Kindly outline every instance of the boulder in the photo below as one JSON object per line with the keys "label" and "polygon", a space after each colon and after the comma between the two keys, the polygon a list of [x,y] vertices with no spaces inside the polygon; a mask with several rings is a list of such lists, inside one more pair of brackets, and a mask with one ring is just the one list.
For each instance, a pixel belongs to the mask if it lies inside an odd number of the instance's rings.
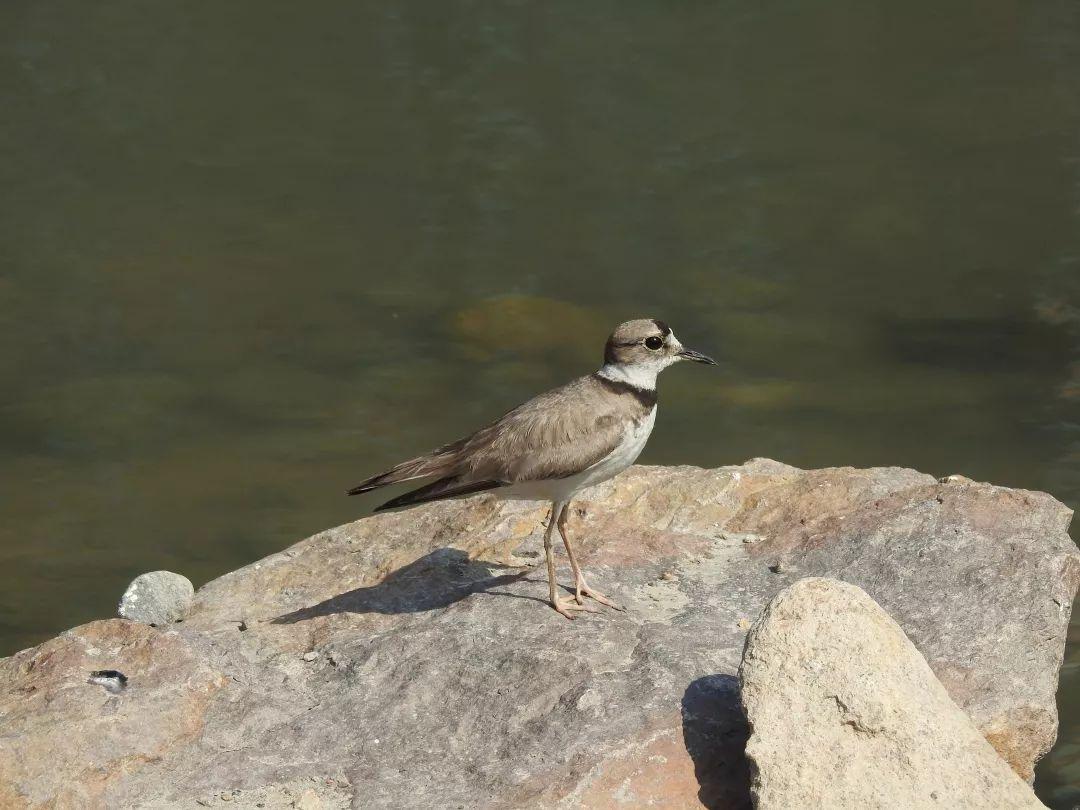
{"label": "boulder", "polygon": [[[1055,692],[1071,605],[1080,573],[1080,554],[1066,533],[1071,512],[1048,495],[893,469],[800,470],[765,459],[719,469],[637,467],[585,493],[572,510],[568,526],[591,582],[626,607],[568,621],[547,607],[541,539],[546,511],[541,504],[498,501],[488,495],[379,515],[329,530],[205,585],[185,622],[157,629],[116,621],[90,624],[0,662],[0,805],[39,804],[78,790],[116,807],[273,806],[318,802],[326,808],[698,807],[739,808],[750,806],[746,735],[736,677],[749,625],[778,591],[807,574],[836,577],[861,586],[898,621],[955,701],[1018,774],[1025,778],[1056,736]],[[128,684],[115,694],[87,679],[101,669],[124,672]],[[91,765],[54,767],[49,756],[78,749]],[[559,558],[561,583],[572,582],[564,557]],[[539,567],[517,567],[526,555]]]}
{"label": "boulder", "polygon": [[746,749],[753,775],[751,788],[757,810],[788,810],[792,808],[840,810],[940,810],[945,807],[966,810],[1043,808],[1028,785],[1005,762],[943,688],[924,659],[895,621],[858,587],[834,580],[806,577],[787,588],[773,600],[750,631],[739,674],[742,701],[752,731]]}
{"label": "boulder", "polygon": [[194,586],[185,576],[167,571],[154,571],[140,575],[133,580],[123,594],[118,607],[118,613],[121,617],[140,622],[157,626],[166,626],[182,620],[191,608],[194,596]]}

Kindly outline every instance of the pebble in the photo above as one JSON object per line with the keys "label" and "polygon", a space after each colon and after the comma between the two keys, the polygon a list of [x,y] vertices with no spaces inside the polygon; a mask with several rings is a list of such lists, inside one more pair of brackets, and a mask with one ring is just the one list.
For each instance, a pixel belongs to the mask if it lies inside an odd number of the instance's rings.
{"label": "pebble", "polygon": [[155,626],[167,626],[184,619],[190,610],[194,595],[194,588],[190,580],[179,574],[167,571],[153,571],[138,576],[129,585],[121,598],[117,613],[123,618]]}
{"label": "pebble", "polygon": [[312,662],[319,656],[315,651],[310,651],[303,654],[303,660],[307,662]]}
{"label": "pebble", "polygon": [[744,544],[751,544],[756,543],[762,540],[762,536],[751,533],[745,533],[722,531],[718,534],[720,539],[726,540],[732,542],[740,542]]}
{"label": "pebble", "polygon": [[101,686],[107,691],[112,694],[119,694],[126,689],[128,682],[127,676],[122,672],[115,670],[100,670],[91,672],[87,682],[90,684]]}
{"label": "pebble", "polygon": [[939,483],[972,483],[972,479],[959,474],[951,474],[938,479]]}

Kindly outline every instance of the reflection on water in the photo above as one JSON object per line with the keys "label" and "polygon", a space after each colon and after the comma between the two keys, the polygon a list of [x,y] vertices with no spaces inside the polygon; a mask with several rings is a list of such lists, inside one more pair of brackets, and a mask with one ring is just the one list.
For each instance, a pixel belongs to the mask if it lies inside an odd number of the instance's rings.
{"label": "reflection on water", "polygon": [[[1080,10],[1070,1],[967,3],[696,4],[328,3],[317,9],[285,4],[18,0],[0,5],[0,168],[0,493],[0,651],[12,651],[91,617],[106,615],[132,575],[168,567],[202,581],[318,530],[356,517],[373,504],[343,497],[344,488],[405,454],[443,442],[544,387],[594,367],[610,326],[640,313],[665,317],[686,341],[723,358],[715,376],[668,371],[659,426],[643,460],[718,465],[766,454],[801,466],[895,464],[1048,490],[1075,507],[1080,501]],[[1072,644],[1063,675],[1061,741],[1040,772],[1039,792],[1057,808],[1080,802],[1080,644]]]}

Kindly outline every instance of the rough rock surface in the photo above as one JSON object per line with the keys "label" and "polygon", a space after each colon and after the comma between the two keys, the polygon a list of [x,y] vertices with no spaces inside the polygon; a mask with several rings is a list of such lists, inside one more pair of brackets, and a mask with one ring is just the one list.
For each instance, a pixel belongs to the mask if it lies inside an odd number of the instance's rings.
{"label": "rough rock surface", "polygon": [[901,808],[908,810],[967,810],[1043,808],[1026,782],[1010,769],[952,699],[898,625],[858,587],[834,580],[807,577],[779,593],[750,631],[740,673],[741,697],[752,732],[745,751],[753,767],[752,790],[757,810],[865,810]]}
{"label": "rough rock surface", "polygon": [[[318,535],[202,587],[186,622],[160,630],[116,620],[89,624],[0,662],[0,806],[34,805],[77,791],[110,807],[287,806],[306,796],[326,808],[700,807],[749,807],[746,731],[735,678],[750,623],[780,589],[807,575],[828,575],[860,585],[900,623],[954,699],[1022,777],[1055,738],[1054,694],[1080,558],[1066,531],[1071,513],[1050,496],[895,469],[801,471],[775,462],[759,460],[719,470],[639,467],[585,493],[569,520],[591,582],[628,608],[568,621],[547,607],[544,568],[511,568],[514,554],[540,561],[543,507],[482,496],[368,518]],[[93,669],[121,669],[129,679],[117,696],[85,681]],[[571,582],[564,557],[560,580]]]}
{"label": "rough rock surface", "polygon": [[121,617],[148,624],[164,627],[183,619],[191,609],[194,597],[194,588],[190,580],[179,574],[167,571],[153,571],[138,576],[131,582],[121,598],[117,611]]}

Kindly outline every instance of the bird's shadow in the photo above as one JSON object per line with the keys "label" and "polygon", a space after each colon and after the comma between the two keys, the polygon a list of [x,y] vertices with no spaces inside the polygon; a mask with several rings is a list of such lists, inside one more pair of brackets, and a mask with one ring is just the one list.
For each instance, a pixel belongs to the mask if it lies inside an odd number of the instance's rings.
{"label": "bird's shadow", "polygon": [[[376,585],[359,588],[334,596],[319,603],[273,618],[272,624],[290,624],[322,616],[342,613],[365,614],[369,613],[394,614],[421,612],[444,608],[474,593],[490,593],[514,598],[531,599],[535,597],[491,589],[523,580],[532,570],[470,559],[466,553],[459,549],[446,547],[437,549],[409,564],[392,572]],[[514,573],[493,575],[492,570],[506,570]]]}
{"label": "bird's shadow", "polygon": [[684,744],[693,762],[699,787],[698,798],[702,805],[710,810],[747,810],[753,806],[750,791],[751,769],[745,753],[749,728],[741,707],[740,685],[734,675],[717,674],[696,679],[686,688],[682,701],[682,716]]}

